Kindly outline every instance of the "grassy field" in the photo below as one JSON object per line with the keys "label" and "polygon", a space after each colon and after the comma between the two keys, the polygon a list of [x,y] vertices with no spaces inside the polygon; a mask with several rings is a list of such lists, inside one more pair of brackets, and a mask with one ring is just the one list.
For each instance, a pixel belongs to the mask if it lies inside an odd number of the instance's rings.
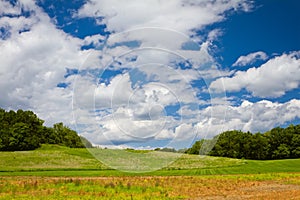
{"label": "grassy field", "polygon": [[113,166],[122,165],[129,168],[137,164],[130,161],[130,157],[143,157],[147,158],[147,162],[153,163],[158,162],[166,162],[164,170],[174,170],[208,168],[214,167],[213,168],[237,166],[245,164],[246,162],[242,160],[217,157],[202,157],[195,155],[181,154],[165,152],[154,151],[146,153],[140,153],[140,150],[135,153],[131,152],[130,154],[123,150],[97,149],[92,149],[89,151],[86,149],[75,149],[53,145],[44,145],[43,147],[37,150],[33,151],[7,152],[1,152],[0,157],[0,171],[25,171],[66,170],[99,170],[112,169],[96,159],[90,152],[91,150],[98,157],[109,157],[113,161],[109,163]]}
{"label": "grassy field", "polygon": [[[44,145],[40,149],[33,151],[11,152],[0,152],[0,176],[7,175],[23,176],[27,175],[40,176],[110,176],[155,175],[204,175],[227,174],[255,174],[264,173],[287,172],[300,172],[300,159],[262,161],[244,160],[216,157],[201,157],[197,155],[188,155],[184,154],[168,166],[153,172],[135,173],[128,173],[112,169],[94,158],[87,149],[75,149],[53,145]],[[151,157],[148,153],[144,155],[148,155],[153,161],[161,159],[162,160],[174,156],[175,153],[161,152],[154,152],[155,156]],[[119,150],[98,149],[97,151],[101,151],[108,155],[110,154],[123,152]],[[132,163],[116,159],[115,163],[120,163],[125,166]]]}
{"label": "grassy field", "polygon": [[[193,199],[197,198],[204,199],[300,199],[300,159],[265,161],[244,160],[214,157],[202,157],[195,155],[183,155],[167,166],[156,171],[139,173],[130,173],[112,169],[99,161],[86,149],[74,149],[53,145],[45,145],[34,151],[12,152],[0,152],[0,199]],[[163,152],[130,151],[142,158],[147,155],[150,161],[163,161],[168,162],[177,158],[179,154]],[[92,151],[98,151],[99,155],[110,155],[123,153],[125,151],[104,149],[95,149]],[[117,164],[130,167],[133,162],[127,162],[129,158],[119,159],[112,160]]]}

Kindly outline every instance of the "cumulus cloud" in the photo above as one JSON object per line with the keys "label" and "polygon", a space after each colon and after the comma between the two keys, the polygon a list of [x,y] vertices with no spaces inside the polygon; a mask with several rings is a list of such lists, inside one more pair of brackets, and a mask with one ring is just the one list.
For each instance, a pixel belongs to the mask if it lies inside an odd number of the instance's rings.
{"label": "cumulus cloud", "polygon": [[179,122],[171,118],[161,120],[130,120],[130,115],[127,109],[122,108],[117,111],[115,118],[111,116],[99,119],[98,123],[105,128],[101,129],[95,128],[94,132],[87,133],[86,136],[91,139],[97,144],[104,145],[134,142],[141,143],[145,142],[145,137],[149,140],[162,140],[167,139],[171,141],[167,146],[181,148],[191,145],[196,136],[199,138],[210,138],[224,131],[231,130],[235,130],[250,131],[254,133],[259,132],[264,132],[276,126],[282,125],[295,119],[300,118],[300,100],[293,99],[285,103],[274,102],[263,100],[256,102],[252,102],[245,100],[239,105],[215,105],[199,110],[195,111],[194,116],[197,120],[187,120]]}
{"label": "cumulus cloud", "polygon": [[[63,121],[66,123],[72,123],[71,107],[72,97],[72,89],[68,88],[58,88],[57,85],[66,81],[64,76],[66,72],[66,68],[78,68],[88,55],[88,51],[81,51],[80,48],[82,44],[81,40],[70,36],[57,28],[51,23],[51,19],[36,5],[34,1],[19,1],[14,5],[4,1],[0,6],[8,9],[0,9],[5,14],[10,14],[0,18],[0,25],[2,26],[6,24],[10,33],[8,37],[1,41],[1,47],[0,58],[1,62],[0,75],[0,86],[1,94],[0,105],[7,109],[29,109],[33,110],[46,120],[46,124],[50,125],[57,120]],[[29,12],[28,16],[23,16],[22,12]]]}
{"label": "cumulus cloud", "polygon": [[224,86],[228,92],[237,92],[244,88],[248,91],[252,93],[253,96],[262,97],[279,97],[283,95],[288,91],[292,90],[299,87],[300,79],[299,73],[300,69],[300,65],[299,52],[293,52],[295,53],[285,54],[276,57],[269,60],[258,68],[251,68],[246,71],[237,71],[232,77],[228,77],[222,78],[216,80],[210,84],[210,89],[215,91],[219,91]]}
{"label": "cumulus cloud", "polygon": [[262,61],[269,59],[268,58],[267,54],[261,51],[259,51],[257,52],[251,53],[245,56],[240,56],[237,60],[233,65],[234,66],[243,66],[250,65],[254,63],[259,60],[263,60]]}
{"label": "cumulus cloud", "polygon": [[[201,45],[191,40],[189,36],[194,35],[194,30],[199,30],[210,24],[224,20],[227,11],[238,10],[248,11],[251,6],[245,1],[204,1],[184,1],[178,0],[169,2],[165,1],[135,1],[123,2],[102,0],[104,1],[88,1],[77,13],[76,17],[95,17],[100,24],[105,24],[109,32],[116,33],[109,36],[105,43],[101,61],[106,68],[115,71],[123,71],[121,75],[112,76],[108,84],[102,83],[98,85],[95,93],[96,105],[96,110],[100,110],[98,114],[102,117],[100,128],[104,135],[114,141],[131,141],[137,139],[127,136],[131,133],[139,137],[149,135],[155,138],[179,138],[183,141],[185,137],[191,138],[194,133],[192,123],[185,123],[188,125],[181,125],[182,121],[176,119],[172,116],[166,116],[165,106],[188,104],[198,104],[203,101],[196,96],[204,90],[192,87],[192,81],[203,79],[208,83],[223,73],[212,67],[215,61],[209,52],[211,41],[217,38],[220,34],[220,30],[211,31],[207,37],[209,41],[200,41]],[[178,68],[178,64],[188,61],[192,65],[184,69]],[[86,92],[82,91],[78,97],[78,101],[84,101],[82,97]],[[89,91],[87,84],[82,84],[83,90]],[[158,136],[154,136],[153,131],[160,129]],[[109,108],[110,103],[113,109],[108,112],[102,111]],[[86,43],[91,42],[91,38],[85,38]],[[104,137],[98,137],[97,141],[101,143],[100,138]],[[110,120],[111,117],[118,120]],[[223,72],[227,74],[232,72]]]}
{"label": "cumulus cloud", "polygon": [[[240,105],[236,106],[225,106],[209,107],[202,111],[202,115],[206,116],[197,125],[199,132],[207,132],[207,137],[211,137],[223,131],[230,130],[238,130],[256,132],[263,132],[275,127],[276,126],[282,125],[286,122],[289,122],[300,117],[300,100],[293,99],[285,103],[280,103],[263,100],[256,102],[251,102],[244,100]],[[211,111],[216,112],[221,109],[226,110],[226,116],[220,117],[215,117],[210,114]]]}
{"label": "cumulus cloud", "polygon": [[116,0],[103,0],[99,1],[93,0],[87,2],[78,12],[78,17],[104,17],[104,19],[99,22],[107,25],[107,31],[115,31],[117,32],[139,27],[157,27],[168,28],[176,30],[186,34],[194,28],[200,29],[209,24],[223,20],[225,16],[224,12],[234,9],[248,11],[250,7],[248,2],[242,0],[238,1],[234,0],[224,1],[212,1],[206,0],[207,1],[176,0],[170,1],[148,0],[145,1],[133,0],[121,2]]}

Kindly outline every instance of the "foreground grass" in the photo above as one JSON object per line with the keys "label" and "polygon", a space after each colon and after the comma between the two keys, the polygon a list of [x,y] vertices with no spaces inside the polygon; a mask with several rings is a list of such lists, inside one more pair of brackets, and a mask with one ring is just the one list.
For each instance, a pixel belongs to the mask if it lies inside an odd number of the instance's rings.
{"label": "foreground grass", "polygon": [[150,176],[96,177],[28,177],[0,177],[0,199],[73,199],[195,199],[245,199],[300,199],[300,173],[269,173],[268,174],[242,175],[187,176]]}

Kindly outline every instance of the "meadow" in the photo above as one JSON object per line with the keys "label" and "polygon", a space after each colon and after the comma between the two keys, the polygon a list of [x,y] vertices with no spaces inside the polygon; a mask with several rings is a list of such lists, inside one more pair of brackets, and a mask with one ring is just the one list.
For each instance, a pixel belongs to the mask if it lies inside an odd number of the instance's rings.
{"label": "meadow", "polygon": [[[0,199],[197,199],[300,199],[300,159],[278,160],[261,161],[204,156],[190,155],[184,154],[164,168],[150,172],[132,173],[116,170],[100,162],[86,149],[67,148],[55,145],[45,145],[34,151],[0,152]],[[176,153],[160,152],[155,152],[153,159],[167,159]],[[119,153],[120,150],[96,149],[104,154]],[[142,155],[146,152],[136,151],[136,154]],[[117,163],[123,160],[116,160]],[[127,165],[126,162],[120,164]]]}

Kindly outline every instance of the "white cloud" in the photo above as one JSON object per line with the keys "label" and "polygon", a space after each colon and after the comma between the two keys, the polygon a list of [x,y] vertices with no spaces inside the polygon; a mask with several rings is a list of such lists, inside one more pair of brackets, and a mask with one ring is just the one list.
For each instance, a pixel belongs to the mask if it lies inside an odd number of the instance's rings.
{"label": "white cloud", "polygon": [[[103,49],[102,54],[102,61],[107,65],[113,60],[119,60],[123,65],[114,67],[123,67],[125,62],[128,68],[132,66],[130,64],[134,66],[152,63],[157,63],[167,65],[173,62],[180,61],[188,61],[192,64],[194,68],[201,70],[204,66],[214,62],[214,58],[209,53],[211,43],[205,41],[200,45],[186,35],[174,30],[162,28],[146,28],[141,28],[110,35],[106,41],[106,45]],[[132,63],[128,63],[128,57],[137,57],[136,61]],[[137,46],[126,46],[129,42],[136,43]],[[190,48],[183,49],[184,44]]]}
{"label": "white cloud", "polygon": [[225,87],[226,91],[231,92],[237,92],[244,88],[248,91],[252,93],[253,96],[264,97],[279,97],[283,95],[288,91],[292,90],[299,87],[300,79],[300,61],[298,53],[294,53],[286,54],[281,55],[269,60],[258,68],[251,68],[246,71],[237,71],[233,77],[227,77],[218,79],[210,84],[210,89],[214,91],[221,91],[220,88]]}
{"label": "white cloud", "polygon": [[211,31],[210,31],[208,35],[208,41],[214,41],[218,39],[223,33],[220,29],[215,29]]}
{"label": "white cloud", "polygon": [[152,140],[172,139],[174,135],[170,128],[168,124],[173,119],[167,119],[163,115],[161,118],[146,120],[148,119],[136,119],[131,117],[128,109],[123,107],[119,107],[112,115],[108,115],[104,117],[99,118],[96,123],[93,129],[88,130],[86,134],[87,138],[92,140],[95,144],[101,144],[99,145],[108,144],[116,144],[134,142],[139,143],[148,142]]}
{"label": "white cloud", "polygon": [[[7,109],[30,109],[35,111],[40,116],[46,120],[46,124],[49,125],[59,121],[63,121],[67,124],[73,123],[71,111],[72,95],[72,88],[57,88],[57,84],[61,83],[66,81],[64,77],[67,67],[72,68],[78,68],[88,55],[89,51],[81,51],[80,48],[83,42],[79,39],[69,36],[61,30],[57,29],[50,19],[40,8],[36,6],[34,1],[29,0],[27,1],[20,1],[14,6],[9,3],[1,1],[1,6],[5,6],[5,14],[13,14],[13,16],[0,18],[0,24],[1,26],[6,24],[9,28],[10,34],[6,39],[1,41],[1,47],[0,58],[1,62],[0,75],[0,86],[1,94],[0,105]],[[26,17],[22,16],[20,10],[28,11],[30,15]]]}
{"label": "white cloud", "polygon": [[168,28],[176,30],[186,34],[194,28],[203,28],[204,26],[224,19],[224,13],[232,9],[249,11],[250,7],[246,1],[228,0],[230,1],[218,1],[200,0],[196,1],[186,0],[174,0],[170,1],[148,0],[145,1],[133,0],[121,2],[117,0],[103,0],[99,1],[93,0],[87,2],[78,12],[78,17],[106,17],[101,23],[106,23],[108,31],[114,31],[118,32],[139,27],[155,27]]}
{"label": "white cloud", "polygon": [[10,2],[6,1],[2,1],[4,0],[0,1],[0,15],[17,15],[21,13],[21,9],[20,5],[18,6],[13,6]]}
{"label": "white cloud", "polygon": [[181,124],[177,127],[175,129],[175,134],[177,138],[178,136],[181,140],[188,139],[193,139],[191,138],[195,137],[195,130],[192,124],[188,124],[184,123],[182,124]]}
{"label": "white cloud", "polygon": [[267,54],[261,51],[259,51],[257,52],[251,53],[245,56],[240,56],[237,60],[233,65],[234,66],[243,66],[250,65],[254,63],[259,60],[263,60],[263,61],[268,59],[268,58]]}
{"label": "white cloud", "polygon": [[103,44],[104,39],[105,41],[105,36],[99,34],[95,34],[97,35],[87,36],[84,38],[84,45],[87,45],[85,46],[91,45],[91,44],[97,48],[98,47]]}
{"label": "white cloud", "polygon": [[133,88],[132,90],[130,78],[128,73],[125,74],[119,75],[118,75],[113,78],[107,86],[103,83],[99,85],[95,91],[95,94],[96,108],[100,107],[101,108],[109,107],[113,106],[116,107],[122,105],[127,105],[127,104],[130,99],[130,97],[133,93]]}
{"label": "white cloud", "polygon": [[[264,100],[255,103],[251,102],[245,100],[241,105],[236,106],[224,105],[220,105],[213,107],[209,107],[202,111],[203,118],[197,125],[199,133],[203,133],[207,134],[207,137],[212,137],[215,135],[227,130],[236,130],[249,131],[253,133],[260,132],[264,132],[273,128],[277,126],[282,125],[295,119],[300,117],[300,100],[294,99],[284,103],[274,103],[270,101]],[[217,115],[216,113],[221,110],[226,110],[226,115],[222,114],[223,115]],[[211,112],[215,112],[216,114],[211,115]]]}

